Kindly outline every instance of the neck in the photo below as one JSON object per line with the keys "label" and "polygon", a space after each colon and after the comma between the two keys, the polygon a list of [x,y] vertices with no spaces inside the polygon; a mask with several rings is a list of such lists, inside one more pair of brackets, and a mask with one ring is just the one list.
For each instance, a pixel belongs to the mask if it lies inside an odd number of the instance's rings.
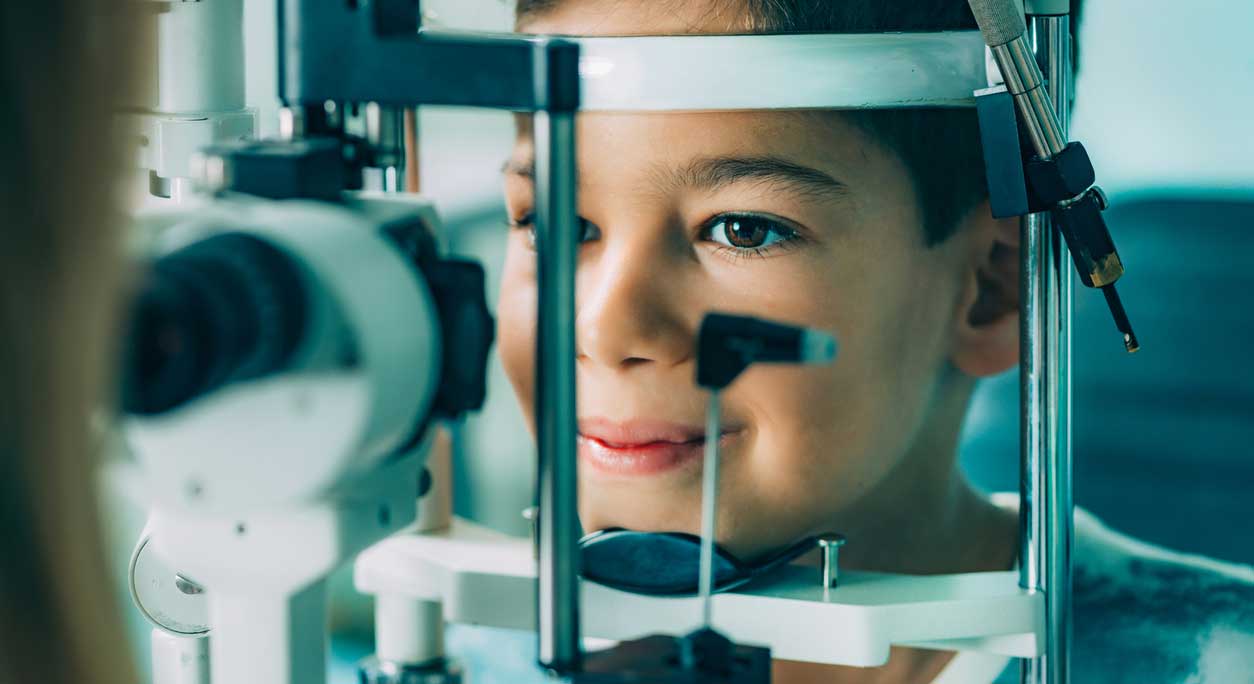
{"label": "neck", "polygon": [[[841,552],[841,568],[904,574],[939,574],[1007,570],[1012,567],[1017,549],[1018,529],[1016,514],[998,508],[969,484],[956,465],[960,428],[975,381],[965,378],[951,378],[942,390],[930,418],[916,437],[915,447],[902,461],[896,472],[857,505],[841,514],[833,528],[843,532],[850,542]],[[905,682],[931,682],[953,658],[952,652],[894,647],[888,664],[875,668],[856,668],[781,661],[773,662],[773,681],[782,684],[898,684]]]}

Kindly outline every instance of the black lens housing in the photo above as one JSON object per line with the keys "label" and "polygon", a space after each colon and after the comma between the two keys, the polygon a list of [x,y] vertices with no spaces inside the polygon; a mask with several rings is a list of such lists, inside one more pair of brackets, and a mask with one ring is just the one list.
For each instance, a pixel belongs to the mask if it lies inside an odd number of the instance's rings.
{"label": "black lens housing", "polygon": [[290,363],[304,335],[308,316],[308,299],[300,266],[292,257],[274,245],[252,235],[226,232],[200,241],[153,261],[135,302],[125,345],[121,383],[121,408],[128,414],[155,415],[166,413],[231,382],[262,377],[284,370]]}

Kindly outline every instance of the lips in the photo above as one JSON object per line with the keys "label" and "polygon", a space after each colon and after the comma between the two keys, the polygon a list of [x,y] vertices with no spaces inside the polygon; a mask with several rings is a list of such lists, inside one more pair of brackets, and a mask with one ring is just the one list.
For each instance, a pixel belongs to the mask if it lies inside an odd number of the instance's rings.
{"label": "lips", "polygon": [[[705,444],[705,430],[700,427],[653,420],[635,420],[619,422],[596,418],[581,420],[578,442],[580,461],[594,471],[605,475],[636,476],[656,475],[686,467],[693,468],[698,467],[702,458]],[[725,430],[722,435],[724,440],[739,430]]]}

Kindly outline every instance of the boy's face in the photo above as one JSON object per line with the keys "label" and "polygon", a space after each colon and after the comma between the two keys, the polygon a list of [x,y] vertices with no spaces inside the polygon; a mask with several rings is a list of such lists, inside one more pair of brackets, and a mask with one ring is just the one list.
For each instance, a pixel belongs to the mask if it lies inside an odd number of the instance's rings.
{"label": "boy's face", "polygon": [[[873,510],[878,495],[907,492],[949,468],[923,462],[933,437],[955,347],[974,296],[973,242],[961,234],[934,248],[925,247],[920,210],[910,176],[900,161],[837,113],[588,114],[578,117],[579,214],[589,225],[577,264],[577,321],[580,513],[584,527],[696,532],[699,528],[705,393],[695,385],[695,334],[704,315],[712,310],[744,314],[830,331],[840,343],[840,356],[831,367],[753,366],[724,393],[719,538],[732,552],[748,557],[838,525],[846,517]],[[499,310],[501,354],[526,414],[533,422],[535,326],[537,283],[529,217],[533,209],[530,133],[523,124],[506,183],[511,229]],[[694,2],[653,17],[637,3],[610,3],[573,1],[525,27],[536,33],[592,34],[675,33],[725,28]]]}

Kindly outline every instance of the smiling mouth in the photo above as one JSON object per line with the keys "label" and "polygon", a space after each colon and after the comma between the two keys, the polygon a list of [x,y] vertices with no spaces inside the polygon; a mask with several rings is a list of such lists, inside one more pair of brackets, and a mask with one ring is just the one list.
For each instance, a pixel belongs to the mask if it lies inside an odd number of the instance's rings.
{"label": "smiling mouth", "polygon": [[[595,473],[614,476],[648,476],[683,470],[696,470],[700,468],[706,443],[706,435],[700,430],[681,426],[637,423],[633,424],[613,424],[602,421],[583,421],[578,439],[579,460]],[[725,430],[719,440],[723,443],[735,437],[741,430]]]}

